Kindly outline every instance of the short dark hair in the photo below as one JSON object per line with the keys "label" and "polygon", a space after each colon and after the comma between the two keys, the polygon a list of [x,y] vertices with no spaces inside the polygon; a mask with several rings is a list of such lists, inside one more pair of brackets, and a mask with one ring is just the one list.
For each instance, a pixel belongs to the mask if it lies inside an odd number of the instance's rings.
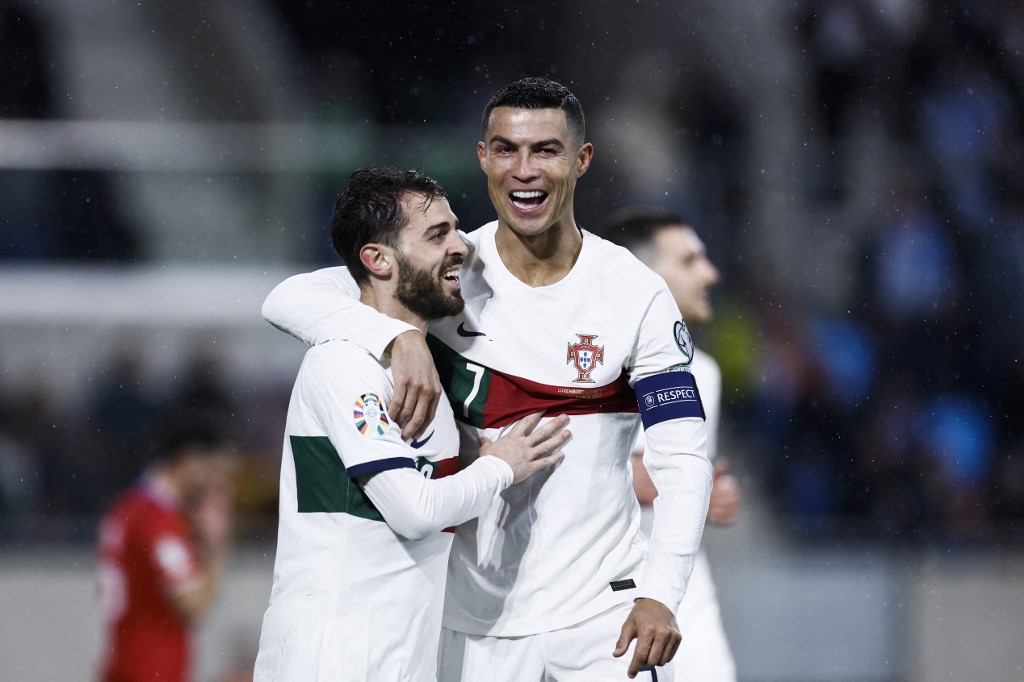
{"label": "short dark hair", "polygon": [[689,222],[682,215],[665,209],[630,207],[614,212],[602,229],[603,237],[635,253],[641,248],[651,243],[658,231],[668,226],[690,226]]}
{"label": "short dark hair", "polygon": [[555,81],[541,77],[526,77],[506,85],[492,96],[484,109],[482,121],[482,132],[485,139],[491,113],[494,108],[503,106],[521,109],[535,109],[556,108],[564,111],[570,132],[578,137],[581,142],[585,140],[585,119],[582,107],[575,95],[565,86]]}
{"label": "short dark hair", "polygon": [[407,222],[401,203],[404,193],[424,194],[428,200],[447,197],[447,193],[439,183],[417,170],[402,170],[392,166],[379,167],[363,167],[354,172],[335,203],[331,224],[331,239],[335,250],[348,266],[350,273],[359,284],[368,281],[369,273],[360,261],[359,252],[365,244],[376,243],[396,247],[401,229]]}

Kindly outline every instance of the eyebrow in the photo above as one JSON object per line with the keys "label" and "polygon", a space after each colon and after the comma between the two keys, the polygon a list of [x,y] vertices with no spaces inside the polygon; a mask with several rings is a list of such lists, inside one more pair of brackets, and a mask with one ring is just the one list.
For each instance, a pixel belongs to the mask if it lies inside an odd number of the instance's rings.
{"label": "eyebrow", "polygon": [[[533,148],[539,148],[552,145],[564,148],[565,144],[558,138],[551,138],[535,142],[530,145]],[[501,143],[516,147],[520,146],[519,144],[499,135],[495,135],[490,140],[488,144]]]}
{"label": "eyebrow", "polygon": [[425,234],[433,230],[438,230],[446,228],[453,229],[457,229],[457,220],[454,227],[450,221],[445,220],[426,226],[423,231],[424,235]]}

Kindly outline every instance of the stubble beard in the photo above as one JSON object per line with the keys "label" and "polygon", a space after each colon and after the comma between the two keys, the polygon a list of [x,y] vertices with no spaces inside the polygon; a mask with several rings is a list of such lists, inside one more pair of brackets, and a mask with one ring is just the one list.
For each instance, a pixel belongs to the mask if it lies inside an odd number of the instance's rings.
{"label": "stubble beard", "polygon": [[[450,294],[445,291],[441,282],[429,272],[415,267],[399,253],[396,253],[399,277],[395,296],[400,303],[413,313],[426,320],[434,320],[459,314],[464,309],[464,301],[460,294]],[[441,269],[442,272],[459,261],[447,262]]]}

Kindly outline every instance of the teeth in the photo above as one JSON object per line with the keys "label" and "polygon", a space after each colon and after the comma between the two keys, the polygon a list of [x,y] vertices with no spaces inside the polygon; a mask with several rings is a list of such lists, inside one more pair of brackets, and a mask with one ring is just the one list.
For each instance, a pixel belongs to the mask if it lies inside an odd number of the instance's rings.
{"label": "teeth", "polygon": [[445,279],[452,279],[457,280],[459,273],[459,268],[454,268],[444,272],[442,276]]}
{"label": "teeth", "polygon": [[517,199],[524,199],[539,198],[544,196],[544,192],[536,190],[534,191],[516,191],[512,192],[512,196]]}

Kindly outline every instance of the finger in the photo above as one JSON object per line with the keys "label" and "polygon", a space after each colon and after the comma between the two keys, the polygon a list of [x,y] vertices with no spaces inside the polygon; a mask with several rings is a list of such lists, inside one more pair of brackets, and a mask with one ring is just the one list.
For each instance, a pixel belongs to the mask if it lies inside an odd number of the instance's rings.
{"label": "finger", "polygon": [[681,644],[682,637],[680,636],[673,636],[671,640],[670,645],[667,649],[667,656],[661,665],[664,665],[673,660]]}
{"label": "finger", "polygon": [[646,655],[643,660],[642,665],[662,665],[667,661],[662,658],[667,652],[667,639],[669,635],[667,633],[659,637],[657,636],[652,638],[651,644]]}
{"label": "finger", "polygon": [[431,416],[429,410],[429,401],[421,394],[417,399],[407,423],[403,429],[403,437],[408,438],[417,438],[423,435],[423,433],[431,420]]}
{"label": "finger", "polygon": [[725,456],[715,457],[715,460],[713,470],[713,477],[716,479],[727,474],[729,467],[728,460]]}
{"label": "finger", "polygon": [[538,445],[565,428],[569,421],[568,415],[559,415],[533,431],[530,435],[530,440],[532,445]]}
{"label": "finger", "polygon": [[557,449],[562,447],[571,437],[571,432],[567,431],[563,431],[548,439],[531,447],[538,452],[533,456],[536,458],[544,457]]}
{"label": "finger", "polygon": [[628,676],[631,680],[635,677],[641,668],[646,666],[646,657],[641,655],[638,644],[634,651],[634,653],[627,671]]}
{"label": "finger", "polygon": [[617,641],[615,649],[613,652],[613,657],[620,657],[627,652],[630,643],[635,637],[635,632],[632,620],[628,619],[623,625],[620,632],[620,636]]}
{"label": "finger", "polygon": [[531,476],[532,475],[544,469],[549,468],[557,464],[564,459],[564,452],[560,451],[544,456],[543,456],[531,461],[528,467]]}
{"label": "finger", "polygon": [[532,413],[520,420],[520,421],[514,428],[512,432],[515,434],[524,436],[529,435],[540,421],[544,414],[544,410],[539,412]]}
{"label": "finger", "polygon": [[648,666],[651,659],[650,655],[652,644],[652,633],[648,632],[638,632],[633,655],[628,671],[630,678],[634,677],[642,667]]}
{"label": "finger", "polygon": [[395,422],[401,426],[405,425],[404,412],[407,395],[406,387],[405,383],[396,383],[389,410],[390,415]]}

